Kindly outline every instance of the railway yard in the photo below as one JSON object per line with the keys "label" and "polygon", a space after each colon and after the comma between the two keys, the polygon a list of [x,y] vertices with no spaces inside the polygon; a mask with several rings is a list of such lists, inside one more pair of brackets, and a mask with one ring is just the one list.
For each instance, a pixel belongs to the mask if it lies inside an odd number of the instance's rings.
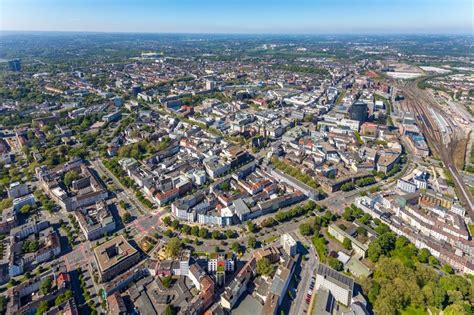
{"label": "railway yard", "polygon": [[[403,93],[406,99],[401,103],[404,110],[414,113],[419,125],[426,137],[432,151],[443,163],[444,167],[448,170],[452,177],[457,190],[459,194],[459,198],[466,206],[470,211],[471,219],[474,215],[474,203],[471,195],[463,180],[458,168],[462,167],[465,153],[467,140],[469,136],[469,132],[472,127],[470,124],[463,125],[458,123],[465,119],[461,117],[457,117],[453,111],[448,111],[435,100],[431,94],[424,90],[418,88],[417,84],[419,80],[402,82],[398,87]],[[461,160],[461,164],[456,162]]]}

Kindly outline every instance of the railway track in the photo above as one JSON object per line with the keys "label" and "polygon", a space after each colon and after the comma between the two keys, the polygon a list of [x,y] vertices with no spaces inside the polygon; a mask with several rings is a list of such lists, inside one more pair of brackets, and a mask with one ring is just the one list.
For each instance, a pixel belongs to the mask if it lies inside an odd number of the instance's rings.
{"label": "railway track", "polygon": [[[459,148],[460,142],[463,136],[462,131],[457,128],[456,124],[452,121],[452,117],[448,117],[441,106],[435,102],[429,94],[417,88],[417,81],[401,84],[397,86],[405,95],[407,109],[415,114],[415,118],[421,130],[424,134],[433,152],[440,157],[446,167],[452,175],[454,183],[459,192],[459,199],[467,208],[470,215],[474,220],[474,203],[471,195],[469,191],[466,187],[459,172],[456,167],[453,160],[455,153]],[[435,117],[430,112],[430,108],[444,119],[449,127],[447,132],[442,133]]]}

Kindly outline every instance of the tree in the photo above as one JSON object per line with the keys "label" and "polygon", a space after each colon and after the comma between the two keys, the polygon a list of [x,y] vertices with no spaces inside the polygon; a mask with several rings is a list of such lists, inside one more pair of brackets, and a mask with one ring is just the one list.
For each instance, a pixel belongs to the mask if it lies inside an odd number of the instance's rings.
{"label": "tree", "polygon": [[119,202],[119,206],[124,210],[126,210],[127,205],[126,204],[124,200],[120,200]]}
{"label": "tree", "polygon": [[32,253],[37,251],[39,247],[39,241],[35,240],[25,240],[22,245],[22,248],[23,252],[28,253]]}
{"label": "tree", "polygon": [[356,231],[357,235],[363,236],[367,236],[367,230],[363,227],[359,226],[361,227],[357,227]]}
{"label": "tree", "polygon": [[352,209],[348,207],[347,206],[344,210],[344,211],[342,215],[343,219],[347,221],[354,221],[355,219],[352,213]]}
{"label": "tree", "polygon": [[345,237],[342,244],[345,249],[350,250],[352,249],[352,244],[349,238]]}
{"label": "tree", "polygon": [[48,301],[41,301],[39,304],[35,314],[37,315],[41,315],[45,313],[49,310],[49,305]]}
{"label": "tree", "polygon": [[342,262],[341,262],[337,259],[333,257],[328,257],[328,262],[329,266],[337,271],[341,271],[343,270],[343,266]]}
{"label": "tree", "polygon": [[240,253],[241,249],[240,243],[238,242],[233,242],[231,246],[232,251],[234,251],[236,253]]}
{"label": "tree", "polygon": [[431,256],[430,256],[428,260],[429,261],[429,265],[433,267],[435,267],[439,266],[439,261],[435,258],[437,257]]}
{"label": "tree", "polygon": [[73,297],[73,294],[71,290],[68,290],[63,293],[57,296],[55,300],[55,306],[59,306],[60,305],[64,302],[68,300]]}
{"label": "tree", "polygon": [[443,271],[447,274],[454,274],[454,269],[448,264],[444,264],[442,268]]}
{"label": "tree", "polygon": [[189,225],[183,224],[181,228],[181,231],[187,235],[191,234],[191,227]]}
{"label": "tree", "polygon": [[171,218],[168,216],[167,216],[162,219],[163,223],[167,226],[170,226],[171,224]]}
{"label": "tree", "polygon": [[63,181],[66,186],[70,186],[75,179],[76,181],[79,177],[79,173],[77,171],[73,170],[69,171],[64,175],[64,181]]}
{"label": "tree", "polygon": [[171,222],[171,227],[176,230],[177,228],[178,230],[179,225],[179,221],[176,219]]}
{"label": "tree", "polygon": [[225,233],[226,237],[229,238],[235,238],[236,236],[236,235],[235,231],[231,230],[226,230]]}
{"label": "tree", "polygon": [[31,207],[28,203],[27,205],[23,205],[20,209],[20,213],[24,214],[24,215],[28,214],[31,210]]}
{"label": "tree", "polygon": [[122,216],[122,222],[125,223],[129,223],[131,220],[131,216],[129,212],[125,212]]}
{"label": "tree", "polygon": [[428,249],[424,248],[420,250],[418,254],[418,261],[422,263],[428,263],[429,258],[431,255],[430,251]]}
{"label": "tree", "polygon": [[371,261],[376,262],[377,262],[379,258],[382,254],[383,252],[381,247],[379,243],[375,241],[374,241],[369,245],[368,250],[368,257]]}
{"label": "tree", "polygon": [[262,258],[257,262],[256,269],[257,274],[263,276],[270,276],[274,271],[274,267],[267,258]]}
{"label": "tree", "polygon": [[7,302],[7,298],[4,296],[0,296],[0,314],[3,314],[6,310]]}
{"label": "tree", "polygon": [[50,277],[46,277],[40,284],[39,288],[40,292],[44,295],[46,295],[51,291],[52,285],[52,278]]}
{"label": "tree", "polygon": [[300,233],[305,236],[309,236],[313,234],[313,229],[311,225],[307,223],[304,223],[300,225],[299,228]]}
{"label": "tree", "polygon": [[175,315],[176,313],[172,305],[171,304],[167,304],[166,309],[165,307],[164,315]]}
{"label": "tree", "polygon": [[180,253],[182,246],[182,245],[181,241],[177,238],[171,238],[166,245],[166,253],[168,256],[169,257],[176,257]]}
{"label": "tree", "polygon": [[257,241],[255,237],[249,237],[247,244],[249,248],[255,249],[257,245]]}
{"label": "tree", "polygon": [[172,284],[172,277],[171,275],[167,275],[169,276],[161,277],[160,280],[161,282],[165,288],[170,288]]}
{"label": "tree", "polygon": [[191,235],[196,236],[196,237],[199,236],[199,230],[200,230],[198,226],[193,226],[191,229]]}
{"label": "tree", "polygon": [[211,237],[214,239],[219,239],[220,237],[220,232],[216,230],[213,230],[211,234]]}
{"label": "tree", "polygon": [[[13,205],[13,199],[11,198],[6,198],[0,201],[0,211],[10,207]],[[6,179],[7,181],[8,184],[8,179]]]}
{"label": "tree", "polygon": [[473,313],[468,312],[462,305],[458,304],[454,304],[447,306],[443,313],[445,315],[468,315]]}
{"label": "tree", "polygon": [[201,228],[199,232],[199,237],[204,238],[208,238],[209,233],[208,229],[204,228]]}
{"label": "tree", "polygon": [[257,231],[257,227],[256,224],[250,221],[247,221],[246,226],[247,224],[247,229],[249,232],[254,233]]}

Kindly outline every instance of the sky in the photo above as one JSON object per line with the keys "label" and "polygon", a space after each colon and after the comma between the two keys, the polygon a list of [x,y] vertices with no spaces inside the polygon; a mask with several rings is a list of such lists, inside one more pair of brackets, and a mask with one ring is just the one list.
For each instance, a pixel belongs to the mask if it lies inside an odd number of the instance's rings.
{"label": "sky", "polygon": [[105,32],[195,33],[240,33],[327,34],[401,33],[458,34],[474,34],[474,1],[470,0],[0,0],[0,30],[37,31],[82,31]]}

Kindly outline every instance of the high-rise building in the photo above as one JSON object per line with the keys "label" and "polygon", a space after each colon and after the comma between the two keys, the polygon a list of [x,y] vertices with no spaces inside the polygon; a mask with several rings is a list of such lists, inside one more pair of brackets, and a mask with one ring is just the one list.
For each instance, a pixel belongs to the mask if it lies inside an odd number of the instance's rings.
{"label": "high-rise building", "polygon": [[207,80],[206,83],[206,90],[214,90],[215,88],[215,81]]}
{"label": "high-rise building", "polygon": [[280,242],[281,245],[285,251],[289,256],[293,256],[297,254],[297,250],[298,244],[296,240],[295,239],[294,235],[288,233],[281,235]]}
{"label": "high-rise building", "polygon": [[17,72],[21,71],[21,63],[20,59],[13,59],[8,62],[9,63],[9,67],[11,71],[13,71]]}
{"label": "high-rise building", "polygon": [[361,101],[357,101],[352,104],[352,105],[349,112],[350,116],[350,119],[355,120],[356,120],[362,123],[368,120],[368,107],[367,103]]}
{"label": "high-rise building", "polygon": [[141,87],[137,85],[136,85],[132,87],[132,93],[134,97],[138,97],[137,96],[141,91]]}

